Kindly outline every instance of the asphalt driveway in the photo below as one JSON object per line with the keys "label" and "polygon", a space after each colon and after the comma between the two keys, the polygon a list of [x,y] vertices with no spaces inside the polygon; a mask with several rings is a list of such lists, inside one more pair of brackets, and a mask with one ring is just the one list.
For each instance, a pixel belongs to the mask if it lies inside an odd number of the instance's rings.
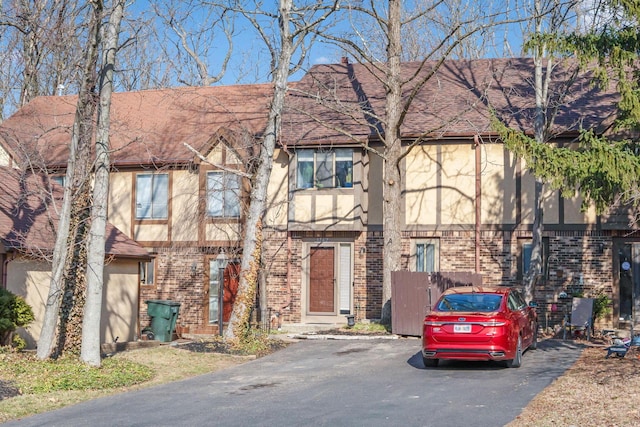
{"label": "asphalt driveway", "polygon": [[414,339],[380,340],[313,340],[301,341],[271,355],[229,369],[183,381],[98,399],[6,424],[12,426],[306,426],[502,426],[515,418],[534,396],[564,372],[579,356],[581,347],[569,342],[555,341],[540,342],[538,350],[525,352],[522,368],[509,370],[495,363],[444,362],[437,368],[424,369],[419,351],[420,340]]}

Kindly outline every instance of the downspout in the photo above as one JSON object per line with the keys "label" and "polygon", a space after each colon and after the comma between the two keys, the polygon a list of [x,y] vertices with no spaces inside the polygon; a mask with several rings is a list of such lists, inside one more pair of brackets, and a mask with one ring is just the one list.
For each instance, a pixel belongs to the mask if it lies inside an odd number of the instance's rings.
{"label": "downspout", "polygon": [[475,157],[475,168],[476,172],[475,181],[475,270],[476,274],[480,274],[480,251],[481,239],[480,241],[481,233],[481,203],[482,199],[481,178],[481,158],[480,141],[478,135],[474,135]]}
{"label": "downspout", "polygon": [[281,309],[282,310],[289,308],[290,310],[291,300],[291,275],[292,247],[292,243],[291,232],[287,230],[287,280],[286,278],[287,286],[287,299],[286,304],[283,305]]}
{"label": "downspout", "polygon": [[6,256],[8,254],[5,254],[5,258],[3,262],[2,278],[2,282],[1,284],[2,289],[7,289],[7,273],[8,265],[11,260],[11,259]]}
{"label": "downspout", "polygon": [[[16,253],[12,251],[10,252],[5,253],[5,258],[3,262],[3,268],[2,273],[1,284],[2,288],[7,289],[8,287],[8,267],[9,263],[15,259],[16,259]],[[11,255],[11,257],[8,256]]]}
{"label": "downspout", "polygon": [[[288,218],[287,221],[287,251],[286,255],[287,259],[286,276],[286,286],[287,298],[284,304],[281,306],[276,314],[278,323],[278,328],[282,327],[281,326],[282,320],[281,315],[283,310],[291,309],[292,296],[291,285],[291,274],[292,252],[292,241],[291,232],[288,228]],[[292,154],[285,143],[282,143],[283,150],[287,154],[290,164],[291,160]],[[292,170],[289,166],[288,171]],[[292,199],[289,195],[288,200]],[[290,186],[288,186],[290,191]]]}

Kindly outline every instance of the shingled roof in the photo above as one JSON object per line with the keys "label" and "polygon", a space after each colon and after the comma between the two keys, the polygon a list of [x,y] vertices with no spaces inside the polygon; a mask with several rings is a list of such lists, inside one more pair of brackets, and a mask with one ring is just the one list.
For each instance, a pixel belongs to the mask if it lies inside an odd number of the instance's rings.
{"label": "shingled roof", "polygon": [[[507,126],[532,133],[535,99],[533,81],[534,66],[531,58],[509,59],[447,60],[436,70],[434,62],[427,62],[421,69],[419,61],[402,63],[402,80],[420,81],[429,73],[434,73],[417,93],[408,110],[401,134],[407,138],[428,133],[434,138],[449,137],[464,137],[493,134],[490,124],[490,108],[494,109]],[[351,64],[344,60],[341,64],[318,65],[311,68],[301,81],[292,86],[282,127],[282,142],[288,145],[313,144],[334,144],[360,142],[377,137],[385,118],[385,98],[384,75],[362,64]],[[567,92],[567,97],[556,117],[554,131],[558,134],[574,133],[583,128],[601,131],[611,123],[616,111],[615,106],[618,99],[614,84],[610,90],[599,90],[593,86],[589,73],[581,73],[569,88],[565,87],[571,69],[559,67],[555,72],[549,93]],[[405,86],[403,95],[407,100],[414,86],[410,83]]]}
{"label": "shingled roof", "polygon": [[[205,87],[186,87],[113,94],[112,106],[111,143],[113,149],[112,162],[115,167],[188,163],[196,159],[185,143],[206,154],[216,136],[243,133],[260,138],[265,127],[273,90],[270,84]],[[490,125],[490,109],[494,109],[507,126],[532,133],[535,98],[532,85],[534,66],[531,58],[447,60],[435,71],[435,63],[406,62],[402,64],[402,79],[418,81],[427,73],[434,73],[419,91],[408,109],[401,133],[406,139],[429,132],[431,138],[485,136],[494,135]],[[385,96],[384,75],[362,64],[351,64],[345,60],[339,64],[316,65],[299,81],[290,83],[280,128],[280,142],[286,145],[325,145],[362,143],[379,137],[385,117]],[[67,156],[77,97],[73,96],[38,97],[0,125],[0,135],[7,150],[17,159],[25,159],[33,152],[39,153],[48,166],[66,166]],[[611,90],[600,90],[592,85],[591,76],[583,72],[568,88],[564,86],[569,70],[558,68],[550,90],[554,92],[566,90],[567,96],[556,117],[554,131],[558,134],[575,134],[582,128],[601,131],[610,125],[615,115],[618,96],[613,85]],[[405,98],[411,94],[412,85],[407,84],[404,93]]]}
{"label": "shingled roof", "polygon": [[[265,127],[272,91],[272,85],[258,84],[193,88],[189,87],[119,93],[113,94],[110,139],[112,150],[112,164],[117,167],[189,162],[194,160],[194,155],[184,144],[189,145],[204,154],[211,148],[211,140],[222,131],[227,135],[231,132],[245,132],[258,137]],[[38,152],[48,166],[66,166],[70,137],[76,108],[77,96],[50,96],[36,98],[1,124],[0,134],[11,154],[19,160]]]}
{"label": "shingled roof", "polygon": [[[53,227],[58,224],[58,217],[54,209],[47,209],[45,191],[47,187],[43,177],[23,173],[15,169],[0,167],[0,179],[3,189],[0,193],[0,241],[7,251],[13,250],[28,254],[51,253],[55,239],[55,232]],[[107,240],[105,249],[107,254],[120,258],[150,259],[147,250],[129,238],[112,225],[108,224],[106,231]],[[60,187],[55,195],[61,196]]]}

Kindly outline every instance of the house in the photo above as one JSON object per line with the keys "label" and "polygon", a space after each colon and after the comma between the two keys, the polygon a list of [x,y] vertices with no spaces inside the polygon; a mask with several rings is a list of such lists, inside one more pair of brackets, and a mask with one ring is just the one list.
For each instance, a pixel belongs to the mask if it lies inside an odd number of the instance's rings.
{"label": "house", "polygon": [[[156,90],[114,94],[111,139],[113,149],[109,221],[146,249],[152,261],[140,263],[140,300],[165,299],[180,301],[179,332],[216,333],[221,319],[227,321],[237,277],[244,204],[248,201],[249,178],[266,121],[272,86],[263,84]],[[380,318],[382,301],[382,254],[384,242],[382,171],[385,166],[379,132],[384,115],[384,88],[366,66],[344,62],[312,67],[301,80],[290,85],[269,187],[268,208],[264,216],[263,265],[260,294],[254,310],[273,325],[346,324],[346,314],[362,321]],[[531,59],[487,59],[446,62],[415,96],[401,134],[408,153],[399,166],[403,172],[401,209],[404,269],[415,271],[472,271],[482,275],[484,284],[520,284],[528,266],[531,239],[534,180],[524,163],[505,149],[490,126],[490,108],[508,125],[531,133],[535,106],[532,85],[533,65]],[[628,327],[640,300],[626,295],[627,291],[638,292],[640,238],[624,216],[580,211],[581,197],[563,198],[556,191],[545,192],[544,277],[536,295],[544,327],[560,322],[571,302],[562,293],[607,294],[613,301],[613,316],[605,321],[612,327]],[[0,125],[0,158],[10,165],[21,166],[25,158],[38,158],[53,175],[63,173],[75,102],[74,96],[37,98]],[[567,104],[558,111],[553,144],[572,145],[581,127],[603,133],[615,113],[616,92],[595,89],[584,74],[572,86]],[[404,63],[404,76],[412,76],[419,63]],[[148,321],[143,302],[140,323]]]}
{"label": "house", "polygon": [[[56,235],[53,227],[57,222],[56,210],[46,206],[49,185],[43,177],[23,173],[17,169],[0,167],[0,180],[3,184],[0,196],[0,271],[2,280],[0,286],[24,298],[33,310],[36,320],[25,328],[20,328],[19,332],[27,342],[28,348],[35,348],[42,326],[42,321],[51,278],[51,256]],[[139,301],[138,268],[139,262],[150,259],[147,251],[110,224],[106,228],[106,255],[110,259],[105,265],[104,299],[103,303],[100,335],[101,343],[132,340],[139,335],[138,324]]]}

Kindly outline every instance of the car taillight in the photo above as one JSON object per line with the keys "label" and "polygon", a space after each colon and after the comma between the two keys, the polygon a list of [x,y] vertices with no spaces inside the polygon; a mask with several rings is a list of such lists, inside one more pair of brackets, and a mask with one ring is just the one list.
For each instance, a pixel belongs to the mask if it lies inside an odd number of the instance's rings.
{"label": "car taillight", "polygon": [[487,322],[483,322],[479,323],[483,326],[488,327],[495,327],[504,326],[508,323],[506,321],[502,321],[494,320],[492,321]]}
{"label": "car taillight", "polygon": [[425,326],[442,326],[446,323],[445,322],[431,321],[425,320],[424,323]]}

